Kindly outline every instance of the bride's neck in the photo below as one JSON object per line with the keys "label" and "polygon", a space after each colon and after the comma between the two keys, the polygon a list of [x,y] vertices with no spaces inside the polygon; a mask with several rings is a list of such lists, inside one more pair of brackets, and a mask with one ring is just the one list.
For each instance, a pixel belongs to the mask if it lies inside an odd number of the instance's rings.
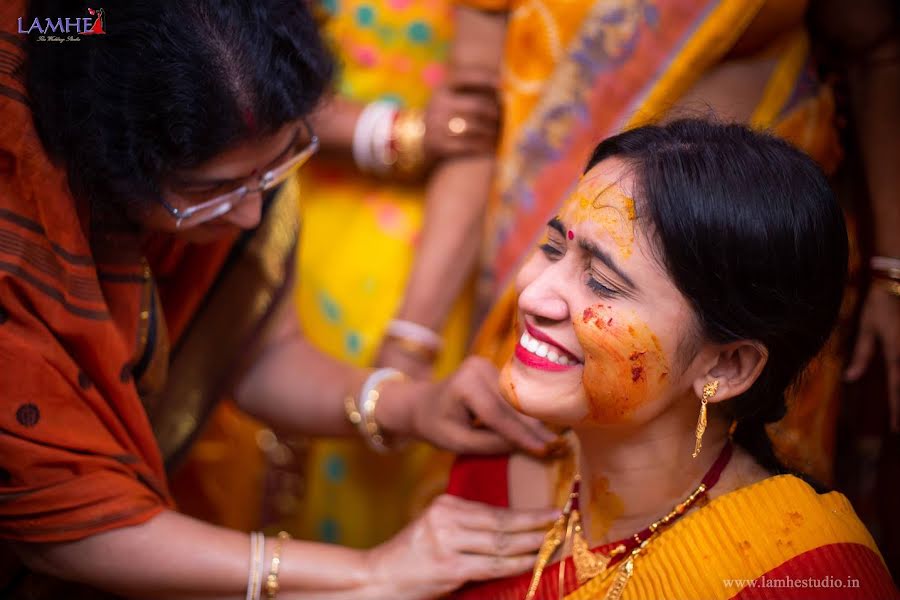
{"label": "bride's neck", "polygon": [[699,484],[716,459],[728,436],[728,424],[722,420],[711,418],[703,440],[703,450],[696,459],[692,458],[694,443],[693,426],[686,423],[685,418],[673,415],[669,418],[662,417],[635,429],[614,428],[579,428],[574,430],[576,467],[582,478],[581,506],[590,540],[594,543],[603,543],[627,537],[642,529],[684,500]]}

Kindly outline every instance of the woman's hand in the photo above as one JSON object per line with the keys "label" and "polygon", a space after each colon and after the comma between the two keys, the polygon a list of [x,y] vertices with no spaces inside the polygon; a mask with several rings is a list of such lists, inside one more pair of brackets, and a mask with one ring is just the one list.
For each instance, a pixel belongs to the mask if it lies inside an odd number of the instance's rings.
{"label": "woman's hand", "polygon": [[534,566],[535,554],[558,511],[512,511],[445,495],[440,497],[417,519],[391,540],[368,552],[373,592],[365,597],[411,600],[435,598],[452,591],[468,581],[498,578],[529,571]]}
{"label": "woman's hand", "polygon": [[500,109],[496,93],[496,82],[490,73],[473,69],[454,71],[453,79],[434,91],[425,112],[425,122],[426,126],[424,143],[427,163],[432,163],[445,158],[466,154],[490,154],[494,152],[499,129]]}
{"label": "woman's hand", "polygon": [[557,436],[537,420],[519,413],[508,404],[500,393],[497,369],[486,359],[479,357],[468,357],[454,374],[439,382],[414,382],[389,384],[384,387],[375,415],[376,420],[389,434],[417,437],[446,450],[456,453],[497,454],[520,448],[533,454],[543,455]]}
{"label": "woman's hand", "polygon": [[856,381],[864,374],[875,352],[876,342],[880,347],[885,360],[891,431],[900,432],[900,299],[877,285],[872,285],[863,306],[859,332],[851,362],[846,372],[846,380]]}

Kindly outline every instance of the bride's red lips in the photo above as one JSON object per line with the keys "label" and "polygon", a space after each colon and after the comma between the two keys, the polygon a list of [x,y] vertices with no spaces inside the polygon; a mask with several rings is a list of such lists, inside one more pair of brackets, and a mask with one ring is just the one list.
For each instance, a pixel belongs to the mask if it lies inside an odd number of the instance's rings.
{"label": "bride's red lips", "polygon": [[582,362],[576,357],[576,355],[562,345],[557,342],[551,337],[535,328],[526,321],[525,323],[525,327],[529,335],[536,340],[549,344],[557,349],[568,358],[574,362],[578,363]]}

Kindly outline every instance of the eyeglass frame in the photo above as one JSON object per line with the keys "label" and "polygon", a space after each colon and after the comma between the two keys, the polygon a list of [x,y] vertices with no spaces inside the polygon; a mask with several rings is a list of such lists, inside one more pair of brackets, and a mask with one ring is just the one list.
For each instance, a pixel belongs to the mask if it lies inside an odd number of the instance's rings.
{"label": "eyeglass frame", "polygon": [[[252,189],[245,185],[192,206],[182,209],[174,207],[162,196],[158,196],[159,203],[176,222],[176,228],[180,229],[185,221],[199,212],[220,205],[227,207],[223,210],[213,210],[208,217],[190,224],[193,226],[208,222],[224,215],[231,211],[252,192],[265,192],[286,181],[293,173],[307,162],[318,150],[320,146],[320,141],[309,122],[304,118],[302,122],[310,141],[302,150],[280,165],[267,171],[258,177],[259,181],[258,187]],[[230,198],[237,196],[234,200]]]}

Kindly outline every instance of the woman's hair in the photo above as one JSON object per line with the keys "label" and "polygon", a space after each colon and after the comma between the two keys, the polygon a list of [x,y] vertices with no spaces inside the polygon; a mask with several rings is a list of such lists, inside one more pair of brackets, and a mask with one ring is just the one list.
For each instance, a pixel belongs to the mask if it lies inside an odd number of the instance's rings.
{"label": "woman's hair", "polygon": [[737,420],[734,438],[771,472],[783,472],[763,426],[785,416],[785,392],[829,338],[840,308],[847,270],[848,240],[842,213],[819,167],[811,158],[781,139],[734,124],[727,125],[691,119],[637,128],[604,140],[596,147],[586,170],[605,159],[617,156],[634,169],[639,218],[645,221],[658,258],[693,309],[703,337],[718,343],[752,339],[764,345],[770,355],[760,376],[748,391],[724,404],[727,415]]}
{"label": "woman's hair", "polygon": [[[161,0],[157,1],[105,0],[106,35],[82,35],[80,41],[63,44],[37,41],[32,34],[27,47],[27,87],[36,129],[48,154],[66,168],[73,192],[100,209],[147,201],[159,195],[161,182],[171,170],[195,167],[239,142],[270,133],[311,112],[330,82],[333,64],[305,2],[301,0]],[[31,0],[28,18],[88,17],[87,0]]]}

